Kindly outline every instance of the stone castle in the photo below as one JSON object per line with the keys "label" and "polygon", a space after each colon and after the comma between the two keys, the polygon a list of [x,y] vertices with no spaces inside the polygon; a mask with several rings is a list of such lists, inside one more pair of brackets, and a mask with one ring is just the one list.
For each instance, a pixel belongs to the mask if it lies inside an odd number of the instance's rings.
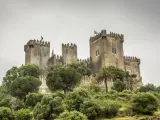
{"label": "stone castle", "polygon": [[112,33],[114,32],[107,33],[106,30],[101,30],[101,32],[89,38],[90,52],[90,56],[89,58],[84,60],[80,59],[78,59],[77,54],[77,45],[70,43],[72,44],[62,44],[62,56],[56,55],[52,50],[52,54],[50,51],[50,42],[47,42],[43,41],[43,37],[41,40],[29,40],[27,44],[24,46],[25,56],[25,64],[34,64],[38,65],[42,69],[48,66],[48,65],[63,64],[68,64],[74,62],[79,62],[83,61],[92,63],[91,64],[91,68],[92,72],[98,72],[102,67],[106,66],[106,67],[111,65],[122,69],[131,73],[132,74],[136,74],[137,76],[137,80],[141,82],[140,67],[140,61],[141,60],[136,57],[128,56],[124,56],[123,45],[124,39],[124,35],[122,34]]}

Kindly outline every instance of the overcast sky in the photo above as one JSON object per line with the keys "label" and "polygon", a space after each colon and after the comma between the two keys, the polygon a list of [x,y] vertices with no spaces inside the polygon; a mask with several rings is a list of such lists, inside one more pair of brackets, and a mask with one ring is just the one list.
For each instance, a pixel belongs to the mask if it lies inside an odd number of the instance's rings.
{"label": "overcast sky", "polygon": [[110,31],[118,33],[124,34],[124,51],[125,55],[138,56],[141,60],[141,74],[143,79],[143,83],[153,83],[160,86],[160,80],[159,76],[160,72],[160,54],[159,56],[160,46],[160,0],[93,0],[26,0],[0,0],[0,81],[5,74],[5,72],[13,66],[19,66],[24,63],[24,46],[29,39],[40,39],[41,34],[44,38],[44,40],[51,42],[51,47],[57,54],[61,54],[61,43],[74,43],[78,45],[78,58],[85,58],[89,57],[89,37],[94,35],[93,32],[95,29],[98,33],[102,29],[106,29],[108,33]]}

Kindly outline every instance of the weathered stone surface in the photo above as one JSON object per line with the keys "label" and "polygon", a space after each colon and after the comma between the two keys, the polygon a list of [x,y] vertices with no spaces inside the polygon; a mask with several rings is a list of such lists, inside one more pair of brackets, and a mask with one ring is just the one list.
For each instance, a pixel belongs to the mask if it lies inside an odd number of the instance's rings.
{"label": "weathered stone surface", "polygon": [[72,44],[62,44],[62,56],[56,55],[53,51],[51,57],[50,54],[50,44],[49,42],[45,42],[41,40],[31,40],[24,46],[25,56],[25,64],[35,64],[39,66],[42,69],[48,66],[48,65],[63,64],[68,64],[74,62],[85,62],[89,63],[90,61],[90,66],[92,71],[95,72],[99,71],[102,67],[106,66],[106,67],[111,65],[122,69],[128,71],[132,74],[136,74],[137,76],[137,81],[139,81],[139,84],[142,84],[142,78],[140,74],[140,59],[136,58],[137,57],[124,56],[123,45],[124,39],[124,35],[111,32],[108,35],[106,30],[102,30],[101,32],[94,36],[89,39],[90,50],[90,54],[89,58],[84,60],[80,59],[77,58],[77,45],[70,43]]}

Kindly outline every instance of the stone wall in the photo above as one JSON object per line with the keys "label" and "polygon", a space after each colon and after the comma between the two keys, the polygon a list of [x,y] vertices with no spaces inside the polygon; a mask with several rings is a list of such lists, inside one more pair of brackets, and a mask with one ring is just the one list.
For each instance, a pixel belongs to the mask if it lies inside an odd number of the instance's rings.
{"label": "stone wall", "polygon": [[68,64],[73,62],[77,62],[77,46],[76,45],[71,43],[72,44],[67,43],[69,44],[62,44],[62,52],[63,62],[64,64]]}
{"label": "stone wall", "polygon": [[35,64],[39,66],[41,68],[47,67],[47,62],[50,56],[50,44],[49,42],[45,42],[41,40],[40,41],[38,40],[31,40],[24,46],[25,56],[25,64]]}

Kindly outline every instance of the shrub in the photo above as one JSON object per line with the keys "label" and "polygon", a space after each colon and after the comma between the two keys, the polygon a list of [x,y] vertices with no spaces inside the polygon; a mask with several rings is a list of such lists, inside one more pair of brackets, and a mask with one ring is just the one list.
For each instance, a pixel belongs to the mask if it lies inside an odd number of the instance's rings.
{"label": "shrub", "polygon": [[0,100],[0,107],[10,107],[11,106],[10,101],[11,101],[11,97],[9,96],[8,96],[4,97],[4,98]]}
{"label": "shrub", "polygon": [[132,91],[130,90],[123,90],[122,93],[132,94]]}
{"label": "shrub", "polygon": [[133,99],[132,103],[133,111],[137,113],[138,114],[149,114],[149,115],[156,111],[158,108],[158,101],[157,97],[150,93],[141,93],[137,95],[136,95]]}
{"label": "shrub", "polygon": [[36,93],[28,93],[30,94],[26,95],[26,101],[25,101],[27,106],[32,106],[33,107],[39,102],[40,102],[43,96],[42,94]]}
{"label": "shrub", "polygon": [[75,110],[79,111],[81,103],[82,105],[83,103],[86,99],[90,98],[89,93],[88,94],[87,90],[80,88],[78,88],[76,89],[72,92],[68,93],[66,97],[64,102],[66,106],[67,110],[74,111]]}
{"label": "shrub", "polygon": [[48,95],[46,96],[44,96],[41,101],[42,102],[37,103],[34,109],[33,114],[34,112],[34,117],[36,120],[40,120],[44,119],[49,120],[55,119],[62,111],[63,113],[64,108],[63,110],[62,102],[62,98],[61,97],[57,97],[53,98],[52,96]]}
{"label": "shrub", "polygon": [[115,117],[117,114],[120,107],[121,107],[117,102],[113,101],[106,101],[104,106],[103,109],[103,116],[108,118]]}
{"label": "shrub", "polygon": [[101,91],[102,90],[101,87],[96,84],[92,84],[89,86],[89,90],[95,93],[97,93]]}
{"label": "shrub", "polygon": [[60,91],[57,91],[53,93],[52,94],[53,99],[55,97],[61,97],[63,100],[65,98],[65,94],[64,93]]}
{"label": "shrub", "polygon": [[11,108],[15,110],[19,110],[20,109],[25,108],[24,102],[21,100],[17,98],[12,98],[11,103]]}
{"label": "shrub", "polygon": [[14,114],[10,108],[6,107],[0,107],[0,120],[14,120]]}
{"label": "shrub", "polygon": [[60,116],[55,120],[87,120],[87,118],[83,113],[76,111],[69,111],[71,112],[66,111],[60,114]]}
{"label": "shrub", "polygon": [[96,118],[100,117],[102,109],[101,111],[101,109],[100,104],[99,106],[96,102],[89,100],[90,101],[86,101],[81,105],[80,109],[80,113],[81,112],[87,116],[88,118],[88,119],[92,120],[96,120]]}
{"label": "shrub", "polygon": [[29,109],[21,109],[17,111],[16,114],[16,120],[32,120],[33,116]]}
{"label": "shrub", "polygon": [[128,105],[124,106],[123,107],[119,109],[118,114],[118,116],[123,117],[128,116],[132,116],[133,114],[132,106]]}

